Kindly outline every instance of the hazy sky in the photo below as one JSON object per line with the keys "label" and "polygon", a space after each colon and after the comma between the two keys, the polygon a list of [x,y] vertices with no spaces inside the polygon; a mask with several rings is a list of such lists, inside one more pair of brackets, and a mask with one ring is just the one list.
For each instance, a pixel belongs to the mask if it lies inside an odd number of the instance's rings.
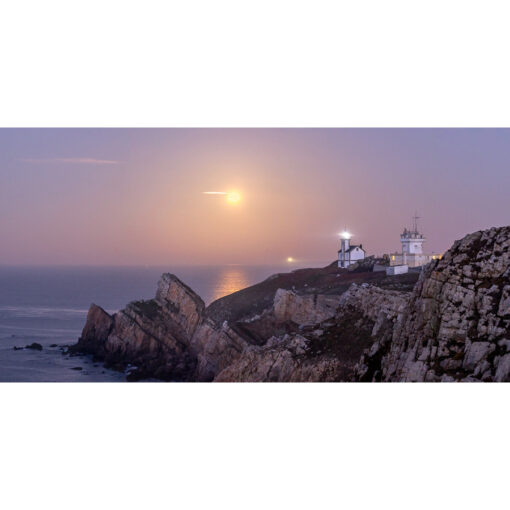
{"label": "hazy sky", "polygon": [[[399,250],[399,235],[417,209],[422,230],[427,238],[426,251],[445,251],[455,239],[476,230],[510,223],[510,130],[446,129],[7,129],[0,129],[0,264],[114,264],[131,265],[214,264],[279,264],[291,255],[302,263],[334,260],[339,246],[338,234],[345,226],[354,233],[353,243],[362,243],[370,254]],[[224,191],[237,190],[243,199],[232,205],[222,195],[203,195],[203,191]]]}

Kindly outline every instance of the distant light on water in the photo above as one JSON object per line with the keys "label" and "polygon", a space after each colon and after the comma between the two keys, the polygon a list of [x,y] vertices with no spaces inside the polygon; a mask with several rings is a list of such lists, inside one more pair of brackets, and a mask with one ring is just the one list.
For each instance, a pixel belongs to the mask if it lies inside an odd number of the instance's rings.
{"label": "distant light on water", "polygon": [[212,301],[220,298],[238,291],[249,286],[254,283],[248,280],[246,272],[242,269],[232,268],[225,268],[218,276],[214,294]]}

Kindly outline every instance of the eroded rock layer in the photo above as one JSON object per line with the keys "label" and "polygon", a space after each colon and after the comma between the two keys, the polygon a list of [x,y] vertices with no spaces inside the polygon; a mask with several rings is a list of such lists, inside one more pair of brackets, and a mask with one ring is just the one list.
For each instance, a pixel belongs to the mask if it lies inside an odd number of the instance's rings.
{"label": "eroded rock layer", "polygon": [[361,380],[408,381],[508,381],[510,377],[510,226],[474,233],[455,243],[443,258],[426,266],[411,296],[408,306],[400,313],[391,337],[378,339],[370,351],[363,356],[357,368],[357,378]]}
{"label": "eroded rock layer", "polygon": [[[510,380],[510,226],[474,233],[455,243],[443,258],[426,266],[411,293],[408,279],[363,273],[348,273],[331,267],[288,275],[292,289],[275,287],[275,281],[286,283],[286,275],[278,275],[239,293],[239,306],[235,305],[236,294],[218,301],[206,308],[201,298],[174,275],[162,275],[154,300],[132,302],[123,310],[111,316],[95,304],[91,306],[81,338],[73,350],[91,354],[117,369],[129,369],[130,379],[149,378],[176,381],[504,381]],[[256,300],[250,308],[250,295]]]}

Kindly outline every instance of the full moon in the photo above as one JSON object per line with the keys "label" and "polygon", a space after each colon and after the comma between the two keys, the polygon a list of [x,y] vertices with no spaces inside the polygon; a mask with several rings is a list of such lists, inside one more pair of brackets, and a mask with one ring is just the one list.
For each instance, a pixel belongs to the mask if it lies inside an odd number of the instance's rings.
{"label": "full moon", "polygon": [[225,196],[228,203],[233,204],[240,202],[241,198],[241,196],[239,192],[235,191],[206,191],[201,193],[208,195],[220,195]]}
{"label": "full moon", "polygon": [[240,201],[241,199],[241,197],[239,193],[234,191],[227,193],[227,201],[230,203],[236,203]]}

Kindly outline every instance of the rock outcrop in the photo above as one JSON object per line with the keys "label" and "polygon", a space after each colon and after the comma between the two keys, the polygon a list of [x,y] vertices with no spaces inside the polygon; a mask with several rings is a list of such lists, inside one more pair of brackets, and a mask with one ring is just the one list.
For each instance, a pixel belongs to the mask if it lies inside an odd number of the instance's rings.
{"label": "rock outcrop", "polygon": [[219,382],[320,382],[337,381],[342,369],[342,363],[337,357],[323,356],[312,359],[306,354],[310,351],[310,340],[302,335],[297,334],[290,336],[286,335],[282,338],[272,337],[264,347],[252,346],[248,347],[241,357],[218,374],[214,381]]}
{"label": "rock outcrop", "polygon": [[433,262],[425,268],[409,300],[409,305],[400,311],[391,337],[379,338],[363,356],[357,368],[356,375],[358,380],[405,381],[510,381],[510,227],[502,227],[474,233],[455,243],[442,259]]}
{"label": "rock outcrop", "polygon": [[236,361],[250,344],[236,332],[225,321],[220,327],[209,319],[205,319],[199,327],[191,339],[190,344],[190,348],[192,355],[196,357],[197,362],[195,376],[192,380],[203,381],[212,381],[219,372]]}
{"label": "rock outcrop", "polygon": [[[225,320],[220,324],[207,315],[204,304],[200,297],[174,275],[164,274],[159,282],[155,298],[151,300],[132,302],[116,314],[110,315],[97,305],[91,305],[82,335],[71,351],[91,354],[113,368],[124,369],[129,366],[131,379],[151,377],[173,381],[211,381],[220,373],[225,373],[220,380],[227,380],[225,370],[243,356],[248,360],[259,352],[258,348],[267,344],[267,351],[274,345],[269,340],[279,334],[283,345],[287,346],[293,354],[301,355],[301,351],[293,348],[302,341],[287,334],[297,332],[300,327],[333,317],[340,300],[340,296],[305,295],[300,296],[291,291],[277,290],[273,305],[262,312],[246,319],[229,322]],[[317,374],[321,371],[313,367],[313,360],[308,360],[308,369],[302,375],[294,374],[292,380],[323,380],[325,376]],[[293,365],[289,361],[287,370],[277,380],[286,380]]]}
{"label": "rock outcrop", "polygon": [[[274,315],[282,321],[300,321],[299,332],[278,337],[273,335],[264,346],[250,346],[237,360],[216,376],[215,381],[282,382],[331,381],[350,381],[354,375],[354,369],[364,349],[372,345],[376,337],[391,332],[398,314],[406,305],[409,297],[407,293],[395,291],[388,291],[366,284],[359,286],[354,284],[343,295],[332,300],[330,296],[310,296],[300,297],[288,292],[277,292],[274,305]],[[314,320],[307,320],[306,310]]]}
{"label": "rock outcrop", "polygon": [[280,322],[291,321],[299,325],[309,325],[318,323],[333,317],[340,302],[340,296],[332,296],[316,294],[308,295],[299,295],[292,291],[282,289],[278,289],[275,295],[273,306],[273,310],[276,320]]}
{"label": "rock outcrop", "polygon": [[132,302],[119,312],[111,316],[98,306],[93,304],[90,308],[85,326],[77,345],[73,347],[73,352],[82,352],[91,354],[113,368],[122,369],[129,365],[134,366],[130,371],[130,378],[154,377],[164,380],[178,381],[211,380],[216,373],[238,356],[245,346],[243,341],[226,327],[222,328],[205,319],[205,306],[201,298],[175,276],[170,274],[164,274],[159,281],[156,296],[153,300]]}
{"label": "rock outcrop", "polygon": [[[413,290],[409,292],[411,280],[360,272],[356,274],[328,266],[314,274],[312,270],[276,276],[237,294],[219,300],[206,308],[201,298],[174,275],[166,274],[161,277],[154,300],[132,302],[112,316],[96,305],[91,306],[82,335],[73,351],[92,354],[114,368],[123,369],[130,365],[129,377],[133,379],[149,377],[172,381],[488,381],[510,381],[510,226],[474,233],[455,243],[442,259],[434,261],[424,268]],[[276,287],[284,281],[292,288]]]}

